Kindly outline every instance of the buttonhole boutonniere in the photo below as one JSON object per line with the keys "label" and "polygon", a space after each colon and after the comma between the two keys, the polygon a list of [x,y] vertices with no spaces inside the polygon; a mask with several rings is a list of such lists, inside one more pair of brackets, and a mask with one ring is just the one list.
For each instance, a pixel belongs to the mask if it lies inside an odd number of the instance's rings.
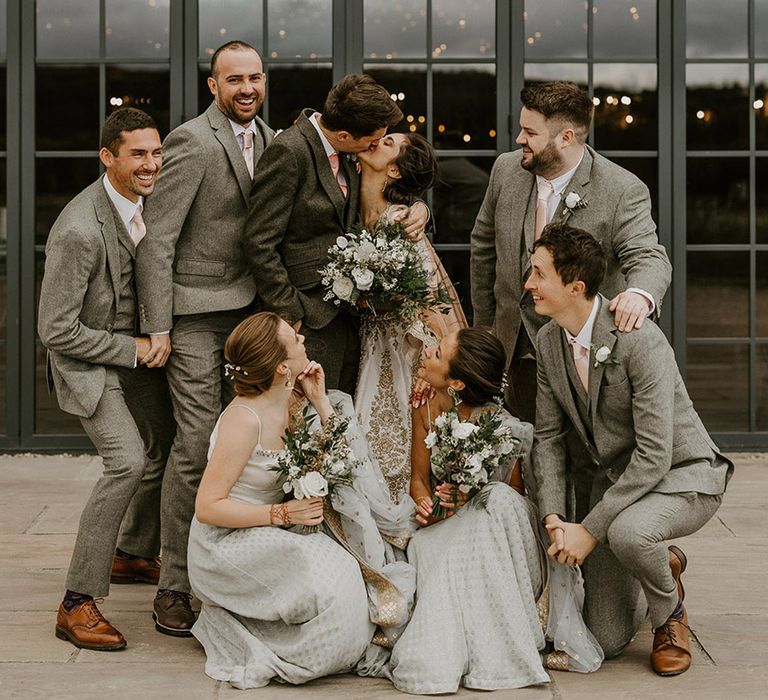
{"label": "buttonhole boutonniere", "polygon": [[606,346],[602,346],[595,351],[595,360],[594,367],[596,368],[600,365],[612,365],[619,364],[618,360],[612,356],[610,348]]}
{"label": "buttonhole boutonniere", "polygon": [[564,221],[576,210],[586,208],[588,205],[588,201],[577,193],[572,191],[573,192],[568,193],[564,200],[565,210],[563,216]]}

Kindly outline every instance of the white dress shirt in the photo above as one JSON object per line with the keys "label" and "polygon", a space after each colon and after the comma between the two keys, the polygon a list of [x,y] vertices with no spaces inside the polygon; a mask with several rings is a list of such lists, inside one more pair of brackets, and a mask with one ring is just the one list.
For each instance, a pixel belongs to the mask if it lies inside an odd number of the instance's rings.
{"label": "white dress shirt", "polygon": [[591,347],[591,339],[594,324],[600,303],[599,297],[597,294],[593,301],[593,307],[587,320],[577,335],[573,336],[567,329],[563,328],[569,343],[575,342],[575,343],[589,351]]}

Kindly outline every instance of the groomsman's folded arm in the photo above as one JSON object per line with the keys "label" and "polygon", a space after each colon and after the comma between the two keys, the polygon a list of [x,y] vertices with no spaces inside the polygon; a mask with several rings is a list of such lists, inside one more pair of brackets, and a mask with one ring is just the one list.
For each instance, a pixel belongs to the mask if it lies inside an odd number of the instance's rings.
{"label": "groomsman's folded arm", "polygon": [[96,256],[90,236],[71,229],[47,247],[45,270],[41,290],[38,321],[38,332],[43,343],[48,349],[84,362],[133,368],[136,362],[137,348],[133,337],[88,327],[81,322],[80,317],[92,267],[92,262]]}
{"label": "groomsman's folded arm", "polygon": [[171,133],[163,144],[164,156],[163,168],[158,175],[153,194],[147,198],[143,216],[148,232],[137,248],[135,270],[138,300],[143,309],[140,319],[142,333],[156,334],[169,331],[172,327],[173,311],[173,266],[176,244],[190,209],[197,195],[206,170],[205,149],[191,133],[184,130],[176,130]]}
{"label": "groomsman's folded arm", "polygon": [[671,469],[672,451],[673,421],[676,364],[673,352],[660,330],[652,325],[652,332],[646,334],[641,342],[635,343],[625,368],[632,386],[632,426],[627,426],[627,430],[634,430],[636,445],[627,467],[615,483],[606,490],[601,499],[584,519],[582,523],[599,541],[606,542],[608,528],[618,514],[652,490]]}
{"label": "groomsman's folded arm", "polygon": [[292,207],[301,177],[294,153],[278,140],[274,142],[265,150],[257,165],[251,192],[250,207],[244,235],[244,249],[256,281],[259,296],[268,309],[281,314],[293,323],[303,319],[304,313],[298,290],[291,282],[279,251],[292,214]]}

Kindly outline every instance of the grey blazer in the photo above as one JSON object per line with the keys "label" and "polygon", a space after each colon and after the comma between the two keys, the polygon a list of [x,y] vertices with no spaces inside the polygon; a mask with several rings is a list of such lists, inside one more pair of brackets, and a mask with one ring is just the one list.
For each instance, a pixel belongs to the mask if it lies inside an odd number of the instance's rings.
{"label": "grey blazer", "polygon": [[359,196],[359,176],[352,162],[341,154],[340,165],[344,170],[349,186],[349,196],[345,199],[333,174],[321,140],[309,119],[314,110],[305,109],[294,125],[278,135],[259,160],[254,177],[249,213],[245,235],[245,248],[248,260],[257,280],[259,295],[266,309],[280,313],[293,322],[302,319],[310,328],[319,329],[327,325],[338,313],[338,307],[322,298],[324,293],[318,270],[327,263],[327,252],[338,236],[347,231],[357,220]]}
{"label": "grey blazer", "polygon": [[[163,145],[163,167],[158,176],[154,192],[147,200],[144,213],[147,235],[138,248],[136,265],[141,329],[146,333],[170,330],[173,316],[236,309],[248,305],[255,297],[256,287],[253,277],[243,258],[242,241],[251,181],[242,153],[227,118],[213,102],[205,113],[177,127],[166,138]],[[268,146],[275,133],[257,116],[256,124]]]}
{"label": "grey blazer", "polygon": [[[471,234],[471,292],[475,324],[492,325],[509,354],[514,348],[522,322],[532,342],[543,320],[535,312],[531,298],[523,288],[530,271],[530,250],[533,244],[537,190],[535,176],[520,166],[521,151],[500,155],[493,167],[487,192]],[[587,230],[600,242],[608,260],[608,269],[601,291],[610,298],[629,287],[638,287],[650,293],[659,308],[671,279],[671,266],[664,248],[658,243],[648,189],[636,176],[605,158],[586,145],[584,156],[565,191],[552,221],[566,217],[573,226]],[[571,213],[565,207],[565,195],[575,191],[589,204]]]}
{"label": "grey blazer", "polygon": [[54,223],[47,240],[45,267],[40,296],[38,319],[38,334],[49,352],[48,360],[60,408],[72,414],[84,417],[93,415],[104,390],[107,365],[131,368],[135,365],[136,348],[134,338],[128,335],[112,333],[117,313],[117,301],[120,290],[120,267],[118,234],[115,223],[115,214],[100,178],[70,201]]}
{"label": "grey blazer", "polygon": [[[542,515],[553,513],[568,514],[566,492],[566,432],[574,429],[592,457],[596,468],[607,476],[608,487],[583,521],[583,525],[599,540],[604,541],[610,524],[620,512],[649,492],[673,493],[688,492],[721,494],[733,470],[733,464],[719,452],[694,409],[677,367],[672,349],[657,324],[649,323],[630,333],[621,333],[615,328],[606,297],[601,297],[601,305],[593,327],[588,398],[579,381],[571,349],[561,328],[551,321],[540,330],[537,340],[538,385],[533,463]],[[616,363],[596,363],[595,352],[605,346]],[[580,413],[577,402],[584,402]]]}

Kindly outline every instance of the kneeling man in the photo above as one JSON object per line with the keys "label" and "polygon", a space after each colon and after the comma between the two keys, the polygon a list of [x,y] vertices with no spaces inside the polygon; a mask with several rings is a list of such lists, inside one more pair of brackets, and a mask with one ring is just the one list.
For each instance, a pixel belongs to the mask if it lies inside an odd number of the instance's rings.
{"label": "kneeling man", "polygon": [[[607,266],[600,244],[587,232],[559,223],[548,225],[533,247],[531,274],[525,286],[532,294],[537,312],[554,320],[542,328],[537,336],[538,386],[533,466],[538,485],[538,503],[551,538],[550,556],[565,565],[583,565],[585,588],[584,618],[609,658],[620,653],[638,629],[648,609],[655,634],[650,664],[659,675],[676,675],[689,669],[691,656],[681,574],[686,569],[686,557],[680,549],[665,542],[700,530],[718,509],[733,466],[710,439],[688,396],[669,344],[656,324],[645,324],[630,334],[617,332],[607,299],[597,293]],[[574,476],[566,459],[566,435],[574,430],[593,460],[591,474]]]}

